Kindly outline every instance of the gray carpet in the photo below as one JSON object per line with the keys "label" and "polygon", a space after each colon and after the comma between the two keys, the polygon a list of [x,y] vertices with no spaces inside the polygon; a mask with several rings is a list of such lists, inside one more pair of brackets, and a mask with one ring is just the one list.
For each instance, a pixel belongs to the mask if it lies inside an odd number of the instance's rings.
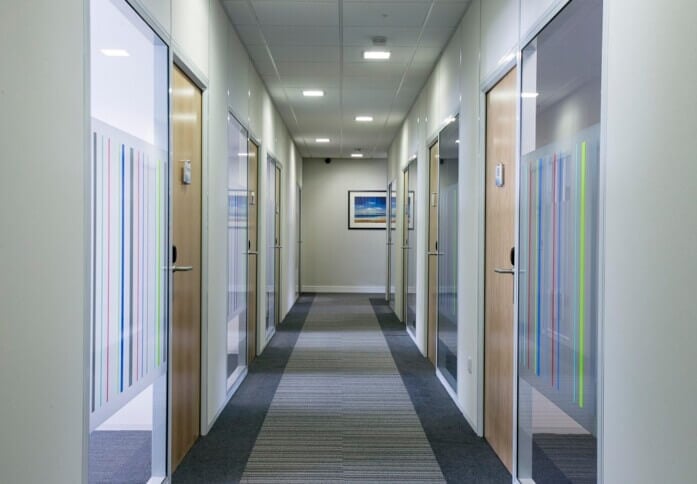
{"label": "gray carpet", "polygon": [[420,482],[446,482],[406,390],[367,296],[316,296],[283,375],[249,459],[241,481],[251,483],[369,482],[391,483]]}
{"label": "gray carpet", "polygon": [[151,431],[95,431],[90,434],[88,472],[88,483],[93,484],[144,484],[151,478]]}

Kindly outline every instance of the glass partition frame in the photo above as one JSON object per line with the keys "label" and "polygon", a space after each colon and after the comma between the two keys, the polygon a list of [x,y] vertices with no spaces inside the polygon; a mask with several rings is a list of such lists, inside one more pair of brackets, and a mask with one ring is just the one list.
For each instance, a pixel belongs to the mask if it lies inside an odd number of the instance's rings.
{"label": "glass partition frame", "polygon": [[416,218],[417,190],[417,171],[418,159],[415,158],[409,162],[403,173],[404,180],[403,217],[403,252],[404,310],[404,320],[407,330],[411,332],[412,337],[416,339],[416,261],[417,247],[416,228],[417,222]]}
{"label": "glass partition frame", "polygon": [[569,2],[524,48],[521,57],[521,112],[519,234],[516,470],[519,481],[539,483],[569,481],[598,482],[598,424],[599,378],[598,311],[600,204],[600,111],[602,55],[602,0],[576,1]]}

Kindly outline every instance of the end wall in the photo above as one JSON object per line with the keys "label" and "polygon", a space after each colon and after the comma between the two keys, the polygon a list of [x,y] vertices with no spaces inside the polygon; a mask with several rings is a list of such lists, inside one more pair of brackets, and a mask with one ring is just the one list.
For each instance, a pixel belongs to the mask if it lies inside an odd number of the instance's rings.
{"label": "end wall", "polygon": [[386,255],[386,232],[382,230],[348,230],[348,190],[386,190],[386,159],[375,160],[333,159],[329,165],[322,159],[305,159],[303,163],[302,226],[302,278],[303,290],[309,292],[368,292],[385,293]]}

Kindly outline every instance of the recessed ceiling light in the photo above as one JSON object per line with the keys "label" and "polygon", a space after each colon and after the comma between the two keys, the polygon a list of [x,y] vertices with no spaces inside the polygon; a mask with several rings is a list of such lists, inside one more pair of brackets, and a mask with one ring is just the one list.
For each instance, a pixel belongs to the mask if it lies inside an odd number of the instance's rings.
{"label": "recessed ceiling light", "polygon": [[324,95],[324,91],[322,90],[303,90],[303,96],[308,97],[323,97]]}
{"label": "recessed ceiling light", "polygon": [[363,51],[363,58],[366,60],[386,60],[390,59],[391,55],[391,51]]}
{"label": "recessed ceiling light", "polygon": [[522,92],[521,95],[522,98],[535,98],[539,96],[539,93],[535,92]]}
{"label": "recessed ceiling light", "polygon": [[361,153],[352,153],[351,156],[351,158],[363,158],[364,155]]}
{"label": "recessed ceiling light", "polygon": [[316,143],[329,143],[330,141],[330,139],[328,138],[316,138]]}
{"label": "recessed ceiling light", "polygon": [[357,116],[355,117],[355,121],[360,122],[372,122],[373,120],[373,116],[363,115],[359,116]]}
{"label": "recessed ceiling light", "polygon": [[106,56],[111,57],[129,57],[130,55],[126,50],[122,49],[101,49],[101,53]]}

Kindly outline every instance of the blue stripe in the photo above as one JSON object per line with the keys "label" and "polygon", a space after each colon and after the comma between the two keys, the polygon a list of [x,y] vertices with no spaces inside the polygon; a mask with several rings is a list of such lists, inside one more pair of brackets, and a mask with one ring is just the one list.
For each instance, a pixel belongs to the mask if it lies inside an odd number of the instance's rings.
{"label": "blue stripe", "polygon": [[557,370],[557,388],[560,389],[560,349],[561,319],[561,297],[562,291],[561,287],[562,261],[564,260],[561,253],[562,246],[561,241],[562,229],[563,189],[564,189],[563,180],[563,174],[564,156],[560,152],[559,162],[558,179],[559,177],[558,186],[557,235],[557,254],[558,259],[557,268],[557,285],[556,292],[557,302],[556,306],[557,312],[556,316],[558,332],[556,343],[557,343],[557,362],[556,366]]}
{"label": "blue stripe", "polygon": [[120,323],[121,327],[120,350],[120,391],[123,392],[124,386],[124,334],[125,320],[124,316],[125,296],[125,145],[122,144],[121,148],[121,306]]}
{"label": "blue stripe", "polygon": [[537,347],[536,356],[536,360],[537,376],[540,376],[541,368],[540,369],[541,317],[541,272],[542,250],[542,187],[543,165],[543,159],[538,159],[538,180],[537,216],[538,241],[537,248],[537,303],[537,326],[536,343]]}

